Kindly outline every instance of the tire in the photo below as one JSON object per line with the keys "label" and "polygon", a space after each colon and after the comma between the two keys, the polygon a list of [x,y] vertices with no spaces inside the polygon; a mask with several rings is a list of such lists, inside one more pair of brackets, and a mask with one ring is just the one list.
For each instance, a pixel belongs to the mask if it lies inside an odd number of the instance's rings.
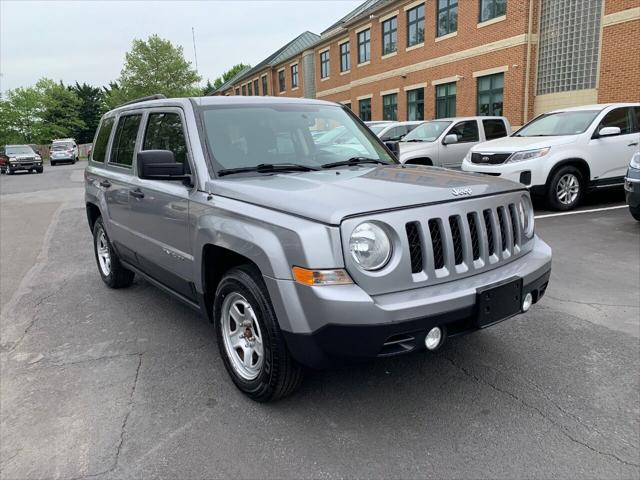
{"label": "tire", "polygon": [[41,174],[43,173],[43,168],[40,168],[36,170],[36,173]]}
{"label": "tire", "polygon": [[433,162],[429,159],[413,159],[406,161],[405,164],[410,165],[412,165],[433,166]]}
{"label": "tire", "polygon": [[[103,281],[108,287],[116,289],[129,287],[132,283],[134,278],[134,272],[127,269],[122,265],[108,237],[101,217],[98,217],[94,225],[93,232],[94,242],[93,240],[95,258],[97,263],[98,270]],[[106,258],[102,255],[108,255]]]}
{"label": "tire", "polygon": [[52,167],[56,165],[56,162],[52,161],[50,161],[50,164]]}
{"label": "tire", "polygon": [[[259,402],[270,402],[289,395],[299,387],[305,370],[290,355],[278,324],[274,310],[260,272],[254,267],[247,265],[234,268],[228,271],[219,283],[214,301],[214,314],[216,333],[219,350],[225,366],[235,385],[250,398]],[[248,331],[254,343],[237,336],[235,338],[237,343],[234,347],[234,332],[241,334]],[[231,312],[235,307],[237,319],[242,319],[243,323],[236,322]],[[246,352],[250,352],[249,366],[244,360]],[[241,325],[245,328],[243,333]]]}
{"label": "tire", "polygon": [[10,169],[7,169],[6,173],[8,174],[6,175],[11,175],[15,173]]}
{"label": "tire", "polygon": [[555,172],[547,186],[547,202],[550,208],[561,211],[567,211],[576,208],[582,200],[585,188],[585,183],[580,170],[573,166],[569,165],[560,168]]}
{"label": "tire", "polygon": [[630,213],[635,220],[640,222],[640,207],[637,208],[629,207]]}

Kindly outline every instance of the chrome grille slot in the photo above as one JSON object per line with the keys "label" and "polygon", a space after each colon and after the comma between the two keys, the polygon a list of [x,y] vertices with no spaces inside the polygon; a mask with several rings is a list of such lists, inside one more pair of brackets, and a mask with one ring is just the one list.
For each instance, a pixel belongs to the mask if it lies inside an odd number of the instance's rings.
{"label": "chrome grille slot", "polygon": [[477,223],[478,219],[477,213],[473,212],[467,213],[467,219],[469,224],[472,246],[473,261],[480,259],[480,242]]}
{"label": "chrome grille slot", "polygon": [[460,220],[458,216],[449,216],[449,224],[451,229],[453,244],[454,252],[455,264],[458,265],[462,264],[464,260],[463,255],[463,247],[461,231],[459,223]]}
{"label": "chrome grille slot", "polygon": [[442,234],[441,228],[440,221],[436,219],[431,219],[428,223],[431,237],[433,252],[434,269],[442,269],[445,264],[444,250]]}
{"label": "chrome grille slot", "polygon": [[409,244],[409,251],[411,263],[411,270],[413,274],[423,271],[423,252],[419,229],[419,222],[411,222],[406,224],[406,231]]}

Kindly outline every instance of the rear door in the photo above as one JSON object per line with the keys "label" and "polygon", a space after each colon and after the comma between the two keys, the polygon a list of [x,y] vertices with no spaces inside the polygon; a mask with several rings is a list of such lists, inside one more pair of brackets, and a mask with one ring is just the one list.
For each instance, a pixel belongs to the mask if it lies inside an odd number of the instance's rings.
{"label": "rear door", "polygon": [[[477,119],[460,121],[456,123],[443,135],[438,147],[439,155],[439,163],[443,166],[449,168],[460,168],[462,161],[468,152],[472,147],[480,142],[479,129]],[[442,143],[445,137],[451,134],[455,134],[459,142],[446,145]]]}
{"label": "rear door", "polygon": [[[135,233],[134,247],[141,270],[171,289],[189,300],[195,300],[195,291],[192,287],[191,279],[193,270],[193,253],[189,234],[188,207],[190,194],[195,187],[185,185],[182,181],[166,181],[141,179],[136,175],[128,193],[131,213],[132,227]],[[177,161],[185,164],[187,172],[193,171],[190,161],[190,151],[187,140],[183,110],[178,108],[149,109],[145,118],[140,150],[168,150],[173,152]]]}
{"label": "rear door", "polygon": [[107,232],[121,257],[126,261],[136,264],[136,260],[133,248],[135,237],[132,230],[133,226],[129,204],[129,192],[134,173],[133,166],[136,149],[139,142],[140,131],[143,115],[140,111],[121,113],[116,123],[106,166],[104,178],[99,185],[103,189],[108,211],[110,227]]}

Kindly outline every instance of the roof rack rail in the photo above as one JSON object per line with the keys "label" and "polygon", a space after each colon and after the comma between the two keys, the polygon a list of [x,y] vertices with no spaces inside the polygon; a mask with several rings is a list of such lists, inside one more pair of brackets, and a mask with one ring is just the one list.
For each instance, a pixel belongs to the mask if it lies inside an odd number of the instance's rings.
{"label": "roof rack rail", "polygon": [[156,95],[152,95],[143,97],[126,102],[119,105],[120,106],[124,106],[133,104],[145,101],[162,99],[166,99],[167,98],[165,95],[161,94],[154,94]]}

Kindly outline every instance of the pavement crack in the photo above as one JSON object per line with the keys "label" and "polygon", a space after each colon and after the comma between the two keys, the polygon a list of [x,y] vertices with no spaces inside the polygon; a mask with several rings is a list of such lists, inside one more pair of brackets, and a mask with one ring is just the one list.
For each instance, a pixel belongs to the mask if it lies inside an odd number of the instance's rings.
{"label": "pavement crack", "polygon": [[640,467],[640,464],[630,462],[621,458],[613,453],[602,451],[575,437],[568,431],[566,427],[554,420],[537,407],[528,403],[510,391],[505,390],[490,382],[476,375],[468,369],[446,356],[442,355],[442,358],[448,362],[466,376],[483,385],[485,385],[500,393],[509,397],[527,408],[536,412],[553,426],[556,427],[561,434],[574,443],[578,444],[599,455],[610,457],[623,464],[634,467]]}
{"label": "pavement crack", "polygon": [[546,297],[557,301],[595,307],[597,306],[610,307],[615,307],[636,308],[640,308],[640,305],[618,304],[614,304],[594,302],[590,302],[574,300],[569,299],[565,298],[560,298],[547,294]]}

